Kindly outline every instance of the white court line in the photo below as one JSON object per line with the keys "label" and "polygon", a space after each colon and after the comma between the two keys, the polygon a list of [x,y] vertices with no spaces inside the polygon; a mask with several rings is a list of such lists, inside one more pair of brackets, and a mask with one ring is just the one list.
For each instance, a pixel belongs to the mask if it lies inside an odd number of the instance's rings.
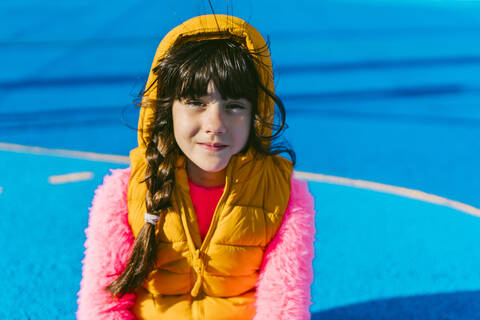
{"label": "white court line", "polygon": [[74,182],[81,181],[89,180],[93,179],[94,174],[92,173],[94,172],[76,172],[78,173],[73,173],[61,175],[51,176],[48,179],[49,183],[52,184],[61,184]]}
{"label": "white court line", "polygon": [[[452,208],[466,213],[480,217],[480,209],[463,203],[413,189],[411,189],[362,180],[358,180],[340,177],[331,176],[307,172],[295,171],[295,176],[300,179],[319,182],[329,183],[370,190],[398,195]],[[53,156],[67,157],[72,158],[103,162],[129,164],[129,160],[128,156],[123,156],[76,151],[57,149],[52,149],[4,143],[0,143],[0,150],[25,153],[29,153]]]}
{"label": "white court line", "polygon": [[94,153],[90,152],[76,151],[60,149],[50,149],[39,147],[18,145],[16,144],[0,143],[0,150],[7,151],[23,153],[63,157],[96,161],[101,162],[120,163],[125,164],[129,164],[129,160],[128,156],[123,156],[104,154]]}
{"label": "white court line", "polygon": [[352,179],[325,175],[313,173],[296,171],[295,176],[300,179],[319,182],[328,183],[370,190],[392,194],[414,199],[420,200],[431,203],[452,208],[473,215],[480,217],[480,209],[463,203],[445,198],[432,194],[426,193],[422,191],[378,183],[370,181]]}

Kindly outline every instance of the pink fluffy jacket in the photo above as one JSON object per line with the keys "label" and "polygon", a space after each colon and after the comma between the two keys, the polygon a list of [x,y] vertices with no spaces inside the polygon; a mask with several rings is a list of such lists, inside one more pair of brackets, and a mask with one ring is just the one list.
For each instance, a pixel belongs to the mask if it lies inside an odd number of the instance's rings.
{"label": "pink fluffy jacket", "polygon": [[[97,188],[90,212],[89,224],[86,230],[85,257],[83,261],[82,278],[78,295],[78,303],[77,320],[117,320],[136,319],[130,309],[135,305],[135,294],[130,293],[115,301],[104,289],[113,279],[113,275],[120,273],[126,265],[134,240],[128,221],[127,198],[127,187],[130,175],[130,168],[111,170],[111,175],[105,176],[103,184]],[[313,279],[312,262],[314,251],[313,245],[315,232],[313,200],[306,183],[292,177],[290,199],[280,228],[266,249],[256,288],[256,311],[255,320],[310,319],[310,287]]]}

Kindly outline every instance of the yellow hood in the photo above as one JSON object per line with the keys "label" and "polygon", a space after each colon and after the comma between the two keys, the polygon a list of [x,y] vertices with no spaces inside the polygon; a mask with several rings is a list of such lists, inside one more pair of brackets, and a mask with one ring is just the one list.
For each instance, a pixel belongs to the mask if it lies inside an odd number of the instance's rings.
{"label": "yellow hood", "polygon": [[[155,80],[155,76],[152,71],[158,63],[179,38],[186,37],[193,40],[199,40],[236,37],[244,38],[248,49],[253,52],[257,51],[266,50],[266,42],[258,31],[240,18],[224,15],[206,15],[193,18],[176,27],[165,36],[159,45],[156,51],[147,81],[146,88],[151,88],[144,94],[148,98],[155,99],[157,96],[157,86],[150,87]],[[257,69],[265,86],[273,92],[274,91],[271,62],[269,52],[267,50],[262,54],[257,56],[264,67],[257,66]],[[145,148],[144,141],[148,141],[148,130],[144,130],[150,125],[153,115],[153,109],[142,107],[140,113],[138,128],[138,147]],[[266,120],[273,120],[274,106],[270,99],[267,100],[262,91],[258,102],[258,111],[261,117]],[[267,134],[270,132],[262,132],[262,134]]]}
{"label": "yellow hood", "polygon": [[[226,15],[205,15],[192,18],[173,29],[163,38],[156,51],[145,88],[146,88],[138,123],[138,147],[131,151],[130,158],[132,171],[128,191],[129,211],[145,212],[145,204],[146,184],[140,182],[145,178],[146,166],[145,153],[146,147],[145,143],[149,140],[147,128],[151,125],[154,114],[153,108],[146,107],[145,99],[157,99],[157,89],[156,85],[150,88],[156,77],[152,71],[178,39],[188,37],[189,41],[236,37],[243,38],[248,49],[253,52],[262,52],[256,56],[259,62],[256,66],[264,86],[274,93],[273,75],[270,56],[264,39],[258,31],[240,18]],[[258,105],[257,109],[261,118],[273,123],[274,111],[274,104],[272,100],[267,98],[263,92],[259,89]],[[271,129],[265,128],[259,133],[263,135],[271,135]]]}

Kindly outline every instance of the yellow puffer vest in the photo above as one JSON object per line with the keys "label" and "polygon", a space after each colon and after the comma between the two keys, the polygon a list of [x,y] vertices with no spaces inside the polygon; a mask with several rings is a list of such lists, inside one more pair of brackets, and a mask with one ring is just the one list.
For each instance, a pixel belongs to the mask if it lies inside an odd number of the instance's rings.
{"label": "yellow puffer vest", "polygon": [[[275,234],[281,223],[288,201],[290,193],[291,162],[279,156],[254,158],[252,151],[246,154],[233,156],[227,169],[227,177],[224,192],[216,208],[209,230],[202,244],[195,213],[190,197],[184,157],[179,158],[175,174],[176,183],[173,196],[173,208],[166,215],[161,228],[157,228],[157,238],[160,242],[156,268],[149,276],[142,287],[137,290],[137,299],[134,311],[138,319],[160,319],[164,320],[197,319],[252,319],[255,313],[254,301],[255,287],[265,248]],[[143,215],[128,215],[135,236],[139,233],[143,225]]]}
{"label": "yellow puffer vest", "polygon": [[[158,258],[155,268],[141,287],[137,289],[137,300],[133,311],[138,319],[180,320],[185,319],[252,319],[255,313],[255,287],[265,248],[280,226],[290,195],[291,162],[279,156],[261,156],[251,149],[243,155],[234,155],[227,166],[225,189],[215,211],[208,233],[202,243],[190,195],[186,169],[186,160],[182,155],[177,159],[172,203],[173,207],[157,225],[156,235],[159,242]],[[270,91],[274,91],[271,63],[264,39],[254,28],[239,18],[222,15],[208,15],[190,19],[168,33],[158,46],[152,66],[152,70],[177,40],[192,41],[201,39],[230,38],[243,39],[248,50],[264,52],[256,57],[260,60],[257,68],[262,82]],[[153,108],[142,105],[139,120],[138,147],[131,151],[130,156],[132,170],[128,188],[128,219],[135,238],[144,224],[146,185],[142,182],[145,177],[146,167],[145,153],[148,130],[153,118]],[[273,121],[274,103],[260,91],[258,99],[258,113],[265,121]],[[151,70],[147,81],[145,96],[154,100],[157,95],[156,77]],[[263,135],[271,135],[271,129],[264,127],[259,131]]]}

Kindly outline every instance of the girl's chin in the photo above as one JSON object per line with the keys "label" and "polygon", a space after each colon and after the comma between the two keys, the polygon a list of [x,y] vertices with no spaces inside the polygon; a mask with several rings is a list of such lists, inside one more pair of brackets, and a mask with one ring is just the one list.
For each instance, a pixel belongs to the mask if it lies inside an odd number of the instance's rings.
{"label": "girl's chin", "polygon": [[224,165],[223,164],[221,165],[214,166],[210,165],[206,165],[198,166],[199,168],[207,173],[217,173],[222,171],[227,167],[228,163]]}
{"label": "girl's chin", "polygon": [[220,172],[224,170],[228,165],[229,161],[223,161],[217,162],[205,160],[206,161],[193,161],[189,160],[190,163],[193,164],[192,169],[196,170],[194,169],[200,170],[206,173],[212,173],[212,174]]}

